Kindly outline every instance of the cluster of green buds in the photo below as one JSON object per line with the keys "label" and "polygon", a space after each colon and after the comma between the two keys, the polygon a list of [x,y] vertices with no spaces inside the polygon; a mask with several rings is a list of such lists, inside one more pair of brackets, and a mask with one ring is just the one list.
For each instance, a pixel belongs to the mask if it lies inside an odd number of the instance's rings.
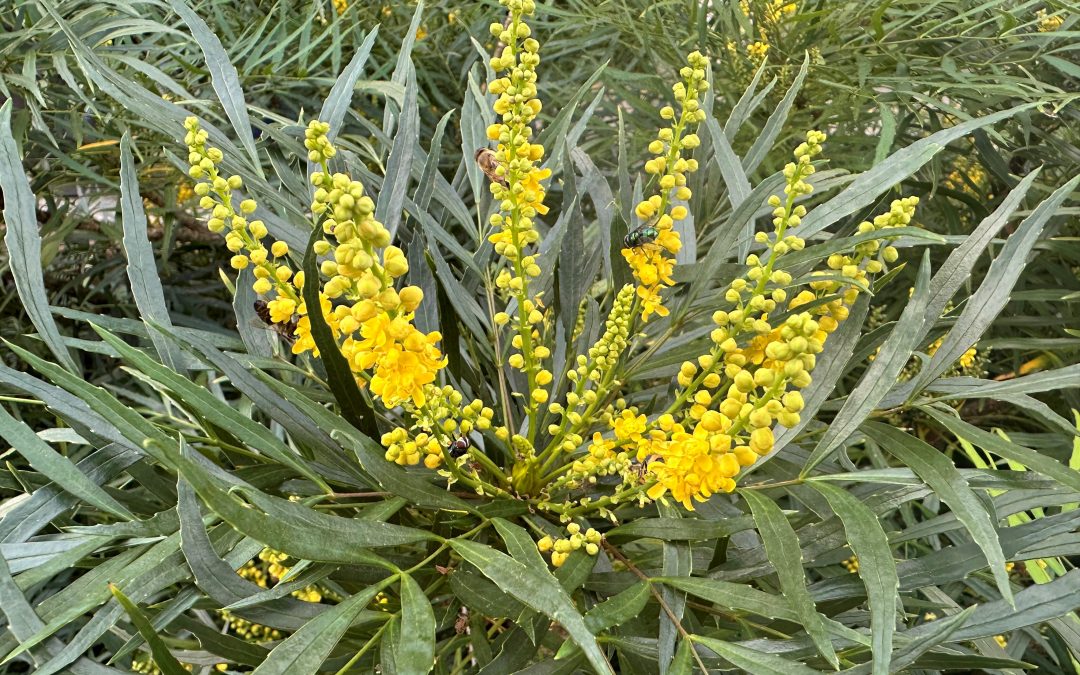
{"label": "cluster of green buds", "polygon": [[632,481],[632,459],[630,453],[610,439],[605,439],[600,432],[595,432],[586,454],[578,456],[573,460],[569,467],[552,482],[551,487],[553,491],[565,489],[575,489],[597,483],[599,479],[612,476],[622,476],[625,482]]}
{"label": "cluster of green buds", "polygon": [[552,447],[547,450],[555,455],[560,451],[572,451],[581,445],[583,439],[578,433],[584,425],[592,422],[598,411],[599,404],[605,400],[609,391],[616,383],[614,379],[617,364],[628,343],[632,321],[634,298],[634,286],[627,284],[617,294],[605,325],[605,331],[590,348],[587,355],[577,355],[576,367],[567,372],[568,379],[575,384],[573,390],[567,393],[565,406],[559,403],[549,404],[549,411],[560,418],[559,423],[550,425],[547,432],[555,439],[560,440],[558,447]]}
{"label": "cluster of green buds", "polygon": [[[884,236],[859,243],[851,253],[836,253],[828,257],[827,264],[830,269],[838,273],[853,286],[866,285],[868,275],[882,272],[885,267],[898,259],[898,249],[888,244],[896,238]],[[909,225],[920,199],[916,196],[910,196],[891,201],[889,212],[877,215],[872,221],[863,221],[858,227],[858,234],[867,234]],[[834,292],[839,289],[839,281],[816,281],[811,283],[812,289]]]}
{"label": "cluster of green buds", "polygon": [[463,405],[464,396],[451,386],[427,385],[425,392],[425,404],[418,407],[408,403],[403,404],[413,421],[410,428],[398,427],[383,435],[380,441],[387,448],[386,459],[402,465],[416,465],[422,460],[428,469],[437,469],[448,459],[465,460],[465,452],[454,452],[455,442],[467,449],[468,441],[459,441],[475,430],[484,431],[492,427],[494,411],[480,400],[475,399]]}
{"label": "cluster of green buds", "polygon": [[582,550],[590,556],[595,556],[599,553],[602,536],[597,530],[590,528],[583,533],[581,526],[571,521],[566,527],[569,536],[565,538],[554,539],[550,536],[545,536],[538,541],[538,548],[541,553],[551,552],[551,562],[554,567],[561,567],[573,551]]}
{"label": "cluster of green buds", "polygon": [[[268,234],[267,226],[260,220],[247,220],[257,209],[256,201],[247,198],[234,205],[237,192],[243,188],[243,180],[239,175],[222,176],[218,166],[224,159],[220,149],[207,146],[208,134],[194,117],[188,117],[184,123],[186,144],[188,148],[189,175],[195,182],[193,190],[199,198],[199,207],[211,211],[206,225],[211,232],[224,233],[226,246],[233,255],[229,263],[234,269],[241,270],[252,264],[255,280],[253,287],[260,296],[275,291],[278,296],[292,301],[294,308],[297,297],[294,286],[290,282],[294,274],[288,265],[287,257],[289,250],[286,241],[273,241],[268,249],[263,243]],[[278,311],[274,322],[287,323],[292,317],[292,311],[286,316]]]}

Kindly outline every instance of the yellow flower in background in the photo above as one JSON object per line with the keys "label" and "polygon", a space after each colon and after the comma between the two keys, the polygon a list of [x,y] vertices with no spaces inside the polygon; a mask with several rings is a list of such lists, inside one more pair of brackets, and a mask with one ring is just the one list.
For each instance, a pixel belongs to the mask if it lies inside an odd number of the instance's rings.
{"label": "yellow flower in background", "polygon": [[339,16],[344,14],[349,8],[348,0],[333,0],[333,6],[335,11]]}
{"label": "yellow flower in background", "polygon": [[746,48],[747,55],[751,60],[759,62],[764,59],[767,54],[769,49],[769,45],[767,42],[755,41],[755,42],[748,44]]}
{"label": "yellow flower in background", "polygon": [[1064,17],[1059,14],[1049,15],[1045,9],[1041,9],[1036,11],[1037,25],[1038,32],[1051,32],[1055,31],[1063,25],[1064,21]]}

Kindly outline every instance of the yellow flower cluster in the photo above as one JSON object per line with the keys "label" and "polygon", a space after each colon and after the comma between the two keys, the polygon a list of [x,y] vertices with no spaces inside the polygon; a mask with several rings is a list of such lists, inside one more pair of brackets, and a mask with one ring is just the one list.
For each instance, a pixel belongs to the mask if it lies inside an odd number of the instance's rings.
{"label": "yellow flower cluster", "polygon": [[[326,257],[320,271],[329,278],[319,292],[322,315],[337,339],[343,339],[340,348],[361,384],[370,384],[371,391],[389,409],[408,401],[422,406],[425,387],[432,383],[446,362],[436,345],[442,338],[438,332],[424,334],[412,324],[413,314],[423,299],[422,291],[413,285],[395,289],[395,282],[409,271],[404,252],[390,243],[390,233],[374,217],[374,201],[364,194],[363,185],[342,173],[329,173],[327,164],[337,153],[327,136],[330,125],[313,119],[304,132],[309,161],[320,164],[323,170],[310,175],[316,190],[311,208],[328,238],[315,243],[315,253]],[[191,177],[197,181],[194,189],[203,208],[211,209],[210,231],[225,233],[227,247],[235,254],[230,264],[237,270],[254,265],[254,290],[262,296],[273,294],[266,304],[272,323],[295,327],[292,352],[319,355],[312,336],[308,308],[300,293],[305,281],[303,272],[295,272],[288,266],[289,245],[275,240],[268,249],[262,242],[268,231],[263,221],[246,219],[258,207],[252,199],[241,200],[238,213],[233,203],[234,192],[244,185],[240,176],[222,177],[217,168],[223,158],[219,149],[206,147],[207,134],[193,117],[185,122]]]}
{"label": "yellow flower cluster", "polygon": [[[422,458],[426,468],[436,469],[449,457],[463,459],[470,442],[465,440],[474,429],[482,431],[490,428],[495,412],[477,399],[462,407],[463,396],[450,386],[441,387],[429,386],[426,396],[427,403],[423,408],[414,411],[414,423],[410,429],[399,427],[383,435],[381,441],[386,448],[386,459],[402,465],[417,465]],[[461,452],[455,452],[454,443],[463,448]]]}
{"label": "yellow flower cluster", "polygon": [[[799,225],[807,210],[795,201],[813,191],[806,179],[815,172],[811,159],[819,154],[825,135],[812,130],[794,152],[796,161],[785,166],[784,200],[775,195],[768,201],[774,208],[774,233],[759,232],[755,237],[769,255],[750,254],[745,275],[733,280],[723,297],[733,307],[713,313],[712,350],[695,361],[683,362],[677,377],[681,391],[673,405],[651,424],[633,411],[623,411],[624,424],[615,423],[615,437],[636,446],[639,461],[648,462],[647,472],[655,481],[647,491],[648,498],[659,499],[668,494],[689,509],[715,492],[733,490],[739,471],[774,449],[773,423],[792,428],[799,423],[804,402],[799,390],[809,385],[813,368],[827,338],[848,315],[848,308],[869,276],[896,259],[896,250],[873,240],[857,245],[851,254],[835,254],[828,265],[837,272],[811,282],[809,288],[788,299],[792,276],[777,265],[786,253],[803,249],[804,241],[788,231]],[[859,227],[861,232],[873,232],[910,223],[917,198],[897,200],[888,212]],[[786,307],[789,316],[781,323],[772,322],[769,316]],[[809,310],[795,311],[813,302]]]}
{"label": "yellow flower cluster", "polygon": [[[752,3],[748,0],[741,0],[739,4],[742,14],[754,22],[759,39],[748,43],[745,48],[746,56],[754,66],[760,65],[764,60],[770,48],[770,41],[777,38],[779,26],[785,17],[792,15],[797,11],[797,4],[781,0],[768,0]],[[731,56],[736,56],[738,51],[735,41],[728,41],[726,48]]]}
{"label": "yellow flower cluster", "polygon": [[1064,21],[1064,17],[1059,14],[1049,15],[1045,9],[1039,9],[1036,13],[1036,17],[1038,21],[1037,28],[1038,32],[1051,32],[1055,31],[1063,25]]}
{"label": "yellow flower cluster", "polygon": [[550,536],[545,536],[539,540],[537,546],[541,553],[551,552],[551,562],[554,567],[561,567],[573,551],[582,550],[590,556],[595,556],[599,553],[602,536],[599,531],[591,528],[583,532],[579,524],[571,522],[566,527],[569,536],[565,538],[554,539]]}
{"label": "yellow flower cluster", "polygon": [[753,62],[758,63],[764,60],[767,55],[769,48],[768,42],[756,41],[747,45],[746,50],[747,55]]}
{"label": "yellow flower cluster", "polygon": [[[755,2],[754,5],[760,5],[760,12],[761,16],[766,22],[775,23],[779,21],[785,16],[793,14],[797,11],[797,4],[783,0],[765,0],[762,2]],[[752,7],[750,0],[740,0],[739,5],[740,9],[744,16],[751,17],[754,15],[754,11],[758,7]]]}
{"label": "yellow flower cluster", "polygon": [[[858,244],[851,254],[836,253],[828,257],[827,265],[833,272],[831,279],[811,282],[810,287],[816,291],[837,292],[844,286],[848,286],[844,293],[846,302],[853,302],[859,287],[865,287],[868,282],[868,275],[880,272],[898,258],[898,250],[887,243],[893,239],[884,234],[879,238]],[[863,221],[858,227],[858,234],[873,233],[910,224],[919,201],[918,197],[913,196],[894,200],[890,205],[890,211],[876,216],[872,221]],[[813,276],[830,276],[830,271],[816,271]],[[835,273],[839,273],[843,281],[835,279]],[[883,240],[887,245],[882,246]]]}
{"label": "yellow flower cluster", "polygon": [[670,126],[661,129],[649,146],[650,153],[657,156],[645,163],[645,171],[657,178],[657,192],[637,205],[635,213],[642,223],[627,238],[628,247],[621,250],[638,282],[637,294],[640,302],[642,319],[646,322],[652,314],[666,316],[668,311],[660,294],[661,288],[674,286],[673,271],[675,261],[664,254],[675,254],[682,248],[679,234],[673,230],[674,223],[687,218],[688,210],[681,204],[673,205],[671,200],[688,201],[692,194],[687,184],[687,174],[697,171],[698,161],[683,157],[684,150],[692,150],[700,145],[700,139],[693,131],[705,117],[705,111],[700,108],[700,98],[708,88],[705,69],[708,64],[707,58],[695,50],[688,57],[687,65],[680,70],[682,80],[673,86],[674,99],[681,105],[678,115],[671,105],[660,109],[660,118],[671,121]]}
{"label": "yellow flower cluster", "polygon": [[842,561],[843,565],[849,573],[858,574],[860,569],[858,560],[857,556],[852,555],[851,557]]}
{"label": "yellow flower cluster", "polygon": [[339,16],[344,14],[347,10],[349,6],[348,0],[332,0],[333,7],[335,11]]}
{"label": "yellow flower cluster", "polygon": [[316,187],[311,212],[322,218],[321,227],[329,239],[318,243],[316,253],[329,255],[319,269],[328,279],[323,288],[326,298],[347,300],[333,309],[331,325],[345,337],[340,350],[361,379],[369,382],[372,392],[389,409],[408,401],[423,406],[425,386],[433,382],[446,361],[436,345],[442,338],[438,332],[424,334],[412,324],[413,314],[423,299],[423,292],[416,285],[395,289],[395,282],[406,274],[409,268],[404,251],[390,244],[391,234],[374,217],[375,203],[364,191],[363,185],[345,174],[326,171],[327,162],[337,153],[327,136],[329,125],[313,120],[304,134],[310,161],[322,164],[323,170],[312,173],[310,182]]}

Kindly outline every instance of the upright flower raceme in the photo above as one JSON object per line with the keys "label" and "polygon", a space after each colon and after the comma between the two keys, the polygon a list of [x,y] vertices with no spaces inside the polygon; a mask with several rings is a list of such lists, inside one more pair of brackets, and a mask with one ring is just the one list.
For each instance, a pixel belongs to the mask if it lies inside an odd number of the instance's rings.
{"label": "upright flower raceme", "polygon": [[627,238],[628,247],[623,249],[622,254],[630,266],[638,284],[637,291],[643,320],[647,321],[653,313],[666,317],[668,310],[663,304],[661,288],[674,286],[673,272],[674,260],[667,256],[676,254],[681,248],[680,236],[673,228],[675,222],[685,219],[688,214],[686,207],[678,203],[689,200],[692,193],[686,183],[688,174],[698,169],[697,161],[683,156],[684,151],[696,148],[700,143],[699,137],[693,132],[706,115],[700,108],[700,98],[708,88],[706,73],[707,59],[696,50],[688,56],[688,65],[680,70],[682,80],[673,86],[674,98],[681,108],[678,113],[669,105],[660,110],[660,117],[671,122],[670,126],[661,129],[656,140],[650,142],[649,151],[656,156],[645,163],[645,171],[655,176],[656,192],[634,209],[640,224]]}
{"label": "upright flower raceme", "polygon": [[[437,332],[423,334],[412,323],[414,313],[424,296],[416,286],[395,287],[395,282],[409,271],[404,252],[390,243],[390,234],[374,217],[374,201],[364,194],[363,185],[342,173],[329,173],[327,166],[337,152],[327,137],[329,126],[316,120],[310,123],[304,136],[309,159],[324,169],[313,173],[310,180],[316,188],[312,208],[327,238],[315,242],[315,253],[325,257],[320,270],[328,279],[319,292],[322,316],[331,329],[360,384],[369,384],[372,392],[389,409],[407,401],[422,406],[426,391],[446,362],[436,345],[442,337]],[[318,352],[311,331],[309,312],[301,293],[305,281],[303,272],[294,272],[288,264],[288,244],[275,240],[268,249],[263,243],[268,231],[263,221],[246,219],[258,207],[250,198],[234,205],[235,192],[244,186],[239,176],[221,177],[218,167],[223,157],[219,149],[206,147],[207,134],[193,117],[185,122],[191,177],[197,181],[194,189],[203,207],[210,209],[209,230],[224,233],[227,247],[235,253],[230,264],[238,270],[252,265],[256,279],[252,288],[266,299],[270,320],[293,331],[293,353]]]}
{"label": "upright flower raceme", "polygon": [[543,182],[551,172],[538,166],[544,154],[543,146],[532,141],[532,122],[542,108],[537,96],[536,68],[540,61],[538,43],[524,19],[535,11],[534,0],[499,0],[509,13],[508,22],[491,24],[491,32],[503,45],[502,51],[491,59],[491,67],[500,76],[489,84],[489,91],[498,96],[493,108],[500,119],[486,130],[488,139],[497,143],[494,174],[489,187],[500,209],[489,218],[494,231],[489,237],[497,253],[510,264],[496,275],[496,287],[516,300],[516,314],[513,318],[504,312],[496,313],[495,322],[499,326],[514,322],[512,345],[516,351],[508,359],[509,364],[526,375],[528,389],[526,402],[529,425],[527,436],[517,440],[527,456],[531,454],[531,442],[537,431],[539,406],[547,402],[549,394],[546,387],[554,377],[542,364],[551,351],[540,343],[539,324],[543,322],[542,300],[530,294],[530,282],[542,272],[530,250],[540,240],[533,219],[547,212]]}
{"label": "upright flower raceme", "polygon": [[375,202],[364,193],[363,185],[345,174],[326,171],[327,163],[336,153],[327,136],[329,125],[313,120],[307,129],[305,144],[309,151],[309,161],[320,163],[324,170],[311,174],[311,183],[316,187],[311,210],[322,219],[321,226],[327,238],[317,243],[316,252],[329,257],[321,263],[321,273],[329,278],[322,290],[330,300],[344,300],[333,308],[332,315],[344,340],[340,349],[360,379],[368,383],[372,392],[389,409],[409,400],[416,406],[424,405],[426,387],[433,383],[446,361],[436,345],[441,339],[439,332],[423,333],[412,323],[415,311],[424,298],[420,287],[407,285],[397,289],[396,284],[409,270],[404,251],[390,243],[392,235],[374,217]]}
{"label": "upright flower raceme", "polygon": [[292,270],[288,264],[289,245],[283,241],[274,241],[268,248],[264,243],[269,231],[263,221],[247,219],[258,207],[253,199],[245,199],[236,204],[237,192],[244,187],[241,176],[222,176],[219,166],[223,159],[221,150],[207,145],[208,133],[200,127],[197,117],[189,117],[183,122],[186,130],[185,141],[188,148],[189,176],[196,181],[192,189],[200,197],[199,206],[211,212],[206,225],[211,232],[223,234],[227,248],[234,254],[230,262],[233,269],[242,270],[251,266],[255,277],[253,288],[259,295],[269,299],[268,310],[272,322],[284,326],[291,323],[301,303]]}

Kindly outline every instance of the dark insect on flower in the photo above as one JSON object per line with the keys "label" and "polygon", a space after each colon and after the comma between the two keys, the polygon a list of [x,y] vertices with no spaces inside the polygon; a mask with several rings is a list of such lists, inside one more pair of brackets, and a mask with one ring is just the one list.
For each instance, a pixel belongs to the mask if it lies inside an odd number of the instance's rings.
{"label": "dark insect on flower", "polygon": [[283,339],[291,345],[295,342],[295,333],[298,323],[299,317],[295,316],[286,323],[274,323],[271,318],[271,314],[267,302],[261,299],[256,299],[253,306],[256,313],[263,322]]}
{"label": "dark insect on flower", "polygon": [[506,177],[498,174],[497,170],[501,165],[494,151],[488,148],[479,148],[475,154],[475,159],[478,165],[485,175],[493,182],[506,186],[507,182]]}
{"label": "dark insect on flower", "polygon": [[451,442],[447,449],[451,457],[457,458],[464,455],[472,445],[471,440],[467,437],[463,436]]}
{"label": "dark insect on flower", "polygon": [[659,235],[659,231],[655,224],[655,220],[650,222],[636,228],[624,236],[624,248],[629,249],[637,249],[653,243]]}
{"label": "dark insect on flower", "polygon": [[639,464],[636,471],[636,476],[639,483],[644,484],[647,480],[648,470],[650,462],[654,456],[646,456]]}

